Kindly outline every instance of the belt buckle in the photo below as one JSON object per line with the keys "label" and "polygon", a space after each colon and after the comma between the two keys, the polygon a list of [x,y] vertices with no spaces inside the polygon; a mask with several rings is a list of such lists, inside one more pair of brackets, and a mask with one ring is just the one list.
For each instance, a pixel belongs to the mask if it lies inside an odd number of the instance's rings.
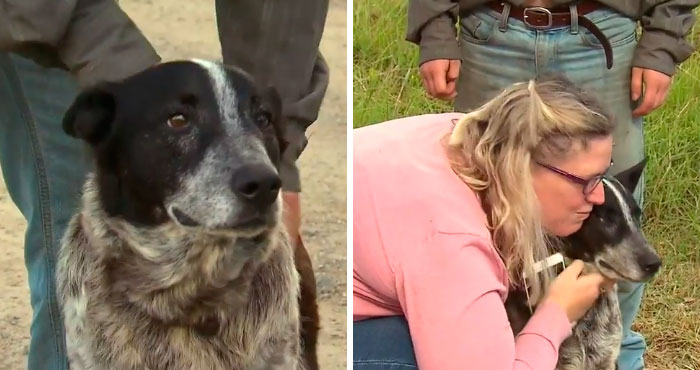
{"label": "belt buckle", "polygon": [[[524,9],[523,14],[523,22],[530,27],[536,29],[546,29],[551,27],[553,23],[552,13],[549,9],[542,7],[529,7]],[[548,19],[547,25],[539,26],[529,23],[528,18],[529,18],[528,13],[539,14],[547,15]]]}

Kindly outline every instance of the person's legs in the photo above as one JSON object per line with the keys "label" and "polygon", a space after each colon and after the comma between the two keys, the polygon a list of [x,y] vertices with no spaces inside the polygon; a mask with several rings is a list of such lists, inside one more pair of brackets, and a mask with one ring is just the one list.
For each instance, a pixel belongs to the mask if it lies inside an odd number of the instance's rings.
{"label": "person's legs", "polygon": [[[572,82],[594,94],[613,116],[616,122],[614,134],[613,166],[612,173],[617,173],[641,161],[644,155],[642,118],[633,119],[631,114],[633,107],[630,97],[631,63],[635,45],[635,22],[609,10],[600,10],[586,15],[607,35],[613,47],[614,61],[611,71],[606,68],[603,50],[596,38],[582,26],[544,31],[532,30],[519,20],[509,19],[504,23],[500,14],[491,10],[481,9],[462,19],[461,29],[462,52],[464,56],[460,73],[455,109],[459,111],[466,111],[476,108],[493,97],[510,84],[530,79],[540,74],[558,72],[567,76]],[[624,337],[619,362],[620,370],[635,370],[643,368],[644,338],[630,329],[639,308],[643,291],[643,284],[620,282],[618,291],[623,322]],[[638,204],[643,205],[644,175],[634,194]]]}
{"label": "person's legs", "polygon": [[494,11],[481,8],[462,17],[460,24],[460,36],[462,59],[457,87],[457,96],[454,103],[455,111],[466,112],[477,108],[494,97],[509,85],[519,82],[523,82],[535,77],[537,73],[537,68],[534,52],[536,45],[535,33],[520,27],[514,28],[512,19],[508,20],[508,29],[502,29],[502,15]]}
{"label": "person's legs", "polygon": [[[613,165],[610,174],[616,174],[642,161],[644,157],[643,118],[633,118],[632,113],[634,106],[630,96],[631,71],[633,55],[636,45],[636,22],[610,10],[600,10],[587,15],[608,37],[612,46],[614,59],[613,68],[609,70],[605,67],[603,50],[598,41],[589,31],[579,26],[579,34],[569,33],[561,36],[557,43],[558,54],[550,65],[566,73],[569,78],[583,88],[594,93],[609,111],[616,123],[614,132]],[[630,329],[640,307],[645,284],[626,282],[618,282],[618,295],[623,323],[623,339],[618,364],[620,370],[638,370],[644,368],[643,356],[646,346],[643,336]],[[633,195],[636,201],[643,207],[644,176],[643,174]]]}
{"label": "person's legs", "polygon": [[328,0],[298,0],[294,1],[252,0],[244,1],[216,0],[217,23],[224,63],[238,66],[250,73],[259,84],[275,87],[283,102],[283,116],[286,131],[285,136],[289,144],[283,153],[280,167],[284,204],[284,221],[295,250],[295,262],[301,277],[301,290],[302,340],[306,358],[311,369],[317,369],[316,343],[319,327],[319,320],[316,302],[316,285],[311,260],[305,248],[300,234],[301,220],[300,194],[301,190],[299,171],[296,162],[307,144],[305,130],[316,120],[329,82],[328,67],[319,49],[329,5]]}
{"label": "person's legs", "polygon": [[391,316],[353,322],[353,369],[364,370],[403,370],[418,369],[408,324],[403,316]]}
{"label": "person's legs", "polygon": [[28,360],[28,370],[67,370],[64,330],[56,295],[55,276],[55,263],[60,241],[69,220],[77,207],[85,169],[86,159],[85,153],[78,142],[63,133],[61,123],[63,114],[77,93],[77,87],[67,72],[55,69],[45,69],[27,60],[9,53],[0,53],[0,166],[11,197],[28,222],[25,237],[25,263],[27,268],[33,312]]}
{"label": "person's legs", "polygon": [[232,0],[216,0],[217,23],[224,63],[238,66],[252,75],[258,84],[274,87],[279,93],[283,102],[283,116],[286,130],[285,135],[290,144],[282,156],[281,176],[283,191],[299,194],[301,190],[298,170],[295,163],[307,144],[304,130],[316,120],[329,82],[328,67],[319,49],[328,9],[328,0],[297,0],[291,1],[259,0],[236,1]]}

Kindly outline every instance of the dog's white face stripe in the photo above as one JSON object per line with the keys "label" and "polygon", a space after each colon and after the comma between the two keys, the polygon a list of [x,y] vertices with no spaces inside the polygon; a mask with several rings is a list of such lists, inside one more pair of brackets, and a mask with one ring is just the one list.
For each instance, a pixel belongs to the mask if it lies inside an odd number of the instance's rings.
{"label": "dog's white face stripe", "polygon": [[[641,229],[634,220],[632,213],[632,206],[625,198],[627,191],[617,179],[603,179],[604,185],[612,192],[614,199],[619,205],[619,211],[622,218],[614,217],[618,220],[609,220],[602,226],[608,228],[607,232],[615,234],[620,240],[611,241],[612,244],[603,245],[603,249],[594,256],[597,268],[609,277],[619,279],[641,281],[650,277],[649,272],[643,264],[645,260],[652,260],[653,256],[658,256],[652,247],[641,234]],[[614,226],[621,223],[627,223],[628,230],[622,231]],[[601,218],[602,223],[607,221]]]}
{"label": "dog's white face stripe", "polygon": [[235,92],[228,82],[226,73],[222,66],[206,60],[194,59],[193,61],[202,66],[208,73],[212,82],[217,99],[221,118],[224,123],[228,134],[232,135],[232,126],[239,126],[240,124],[238,117],[235,111],[238,102],[237,101]]}
{"label": "dog's white face stripe", "polygon": [[[241,134],[235,129],[242,127],[242,125],[235,109],[238,103],[235,92],[229,82],[225,71],[221,65],[206,60],[194,59],[193,61],[202,66],[208,73],[212,82],[217,99],[220,111],[220,115],[226,131],[229,136],[236,138]],[[245,156],[247,154],[254,153],[253,157],[259,157],[258,153],[266,151],[262,142],[243,140],[237,140],[236,145],[241,149],[241,154]],[[273,164],[266,158],[265,162],[271,166]]]}
{"label": "dog's white face stripe", "polygon": [[196,223],[206,228],[218,228],[237,223],[236,220],[245,218],[247,200],[240,199],[232,185],[232,180],[239,170],[249,165],[265,166],[276,173],[275,167],[266,149],[263,139],[254,129],[254,123],[248,123],[244,105],[239,105],[243,98],[238,94],[245,93],[242,88],[234,89],[226,69],[219,64],[203,60],[194,60],[207,74],[218,109],[219,116],[216,121],[208,122],[209,125],[219,125],[223,130],[203,151],[201,160],[185,174],[181,175],[179,189],[165,200],[165,209],[170,218],[178,222],[175,210],[183,213]]}
{"label": "dog's white face stripe", "polygon": [[626,221],[628,225],[632,230],[636,229],[636,225],[634,222],[629,205],[628,205],[619,189],[616,187],[620,184],[612,182],[608,179],[604,178],[602,181],[614,194],[623,214]]}

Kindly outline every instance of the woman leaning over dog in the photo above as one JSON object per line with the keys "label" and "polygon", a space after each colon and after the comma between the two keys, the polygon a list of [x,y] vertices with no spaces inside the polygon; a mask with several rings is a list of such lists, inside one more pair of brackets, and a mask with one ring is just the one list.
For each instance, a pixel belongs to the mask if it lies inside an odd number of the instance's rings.
{"label": "woman leaning over dog", "polygon": [[[424,370],[471,369],[555,369],[560,344],[571,334],[572,323],[581,317],[597,298],[601,289],[613,283],[596,274],[582,275],[582,261],[576,261],[557,277],[533,274],[533,264],[549,255],[555,236],[566,236],[578,230],[594,205],[604,203],[604,191],[600,179],[611,163],[613,125],[597,102],[561,77],[550,77],[513,85],[480,108],[466,115],[449,113],[405,118],[354,130],[353,191],[353,259],[354,368],[363,370],[413,368]],[[531,298],[543,297],[527,325],[517,337],[513,336],[504,307],[509,285],[522,284],[523,272],[533,288]],[[589,180],[584,184],[573,181],[555,169]]]}

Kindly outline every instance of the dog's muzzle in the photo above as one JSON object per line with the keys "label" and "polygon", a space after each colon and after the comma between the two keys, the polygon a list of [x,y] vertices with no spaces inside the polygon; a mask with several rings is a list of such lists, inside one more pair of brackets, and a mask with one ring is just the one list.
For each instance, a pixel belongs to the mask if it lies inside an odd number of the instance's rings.
{"label": "dog's muzzle", "polygon": [[239,168],[233,175],[231,186],[236,195],[252,209],[254,209],[261,213],[265,212],[278,197],[281,186],[281,179],[271,166],[263,164],[251,164]]}
{"label": "dog's muzzle", "polygon": [[191,227],[195,227],[200,226],[200,224],[184,213],[175,207],[173,207],[172,210],[172,214],[173,216],[181,225]]}

